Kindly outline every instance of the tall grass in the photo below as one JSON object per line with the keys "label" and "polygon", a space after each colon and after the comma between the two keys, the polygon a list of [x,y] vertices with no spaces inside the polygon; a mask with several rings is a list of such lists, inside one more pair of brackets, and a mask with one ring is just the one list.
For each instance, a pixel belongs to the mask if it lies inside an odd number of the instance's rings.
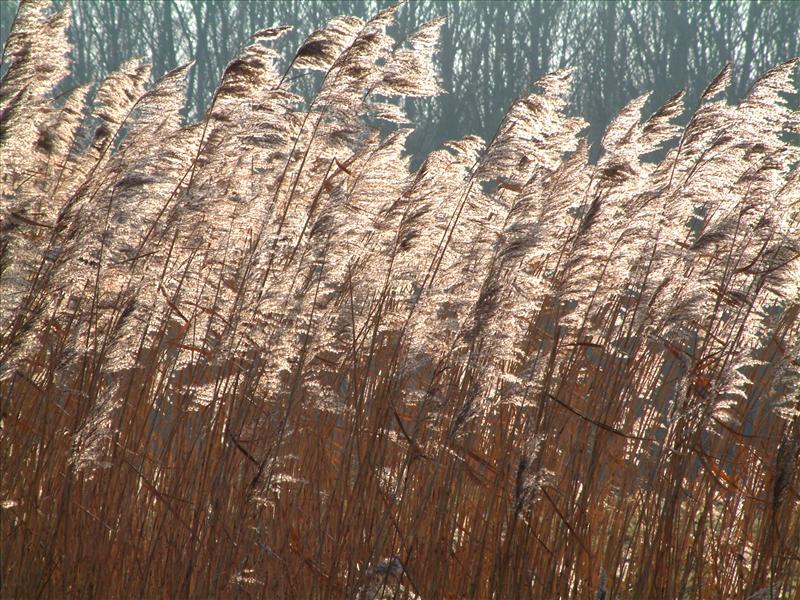
{"label": "tall grass", "polygon": [[[795,598],[800,594],[800,372],[800,151],[784,135],[800,131],[798,113],[787,105],[797,59],[772,69],[735,106],[716,99],[730,82],[729,67],[710,85],[684,128],[672,124],[683,112],[680,93],[652,116],[641,116],[646,96],[632,101],[607,128],[598,161],[589,162],[583,120],[567,115],[570,71],[549,74],[511,108],[493,140],[470,137],[445,144],[413,172],[403,144],[409,132],[402,99],[441,92],[432,62],[441,20],[398,42],[387,35],[396,7],[365,21],[343,16],[310,36],[282,73],[272,43],[284,29],[265,30],[226,70],[203,121],[185,125],[180,116],[188,64],[173,71],[147,90],[148,68],[134,59],[102,83],[89,103],[89,85],[53,95],[68,71],[67,9],[52,15],[45,0],[22,1],[3,57],[2,144],[0,520],[2,597],[97,598]],[[323,74],[318,94],[309,102],[292,93],[292,80],[309,69]],[[650,158],[668,141],[673,147],[659,163]]]}

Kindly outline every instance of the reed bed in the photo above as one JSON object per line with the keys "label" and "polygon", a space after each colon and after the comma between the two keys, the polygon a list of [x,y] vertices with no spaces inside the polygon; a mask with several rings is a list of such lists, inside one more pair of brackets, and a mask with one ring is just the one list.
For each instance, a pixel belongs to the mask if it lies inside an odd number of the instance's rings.
{"label": "reed bed", "polygon": [[[492,141],[471,137],[447,143],[412,171],[404,99],[441,93],[434,65],[439,20],[398,41],[388,34],[398,6],[370,18],[339,17],[311,35],[287,63],[272,47],[285,28],[267,28],[226,68],[204,119],[187,125],[181,117],[188,64],[148,86],[149,69],[134,58],[102,82],[61,92],[58,85],[69,72],[68,8],[53,14],[46,0],[23,0],[5,49],[0,110],[2,221],[0,225],[0,517],[2,596],[6,598],[559,598],[774,599],[800,596],[800,219],[799,114],[789,105],[797,59],[771,69],[735,104],[720,99],[731,79],[726,66],[685,118],[681,93],[652,115],[642,115],[647,96],[633,99],[608,126],[595,161],[582,134],[587,123],[569,114],[570,70],[548,74],[512,106]],[[311,70],[322,82],[312,100],[293,93],[292,81]]]}

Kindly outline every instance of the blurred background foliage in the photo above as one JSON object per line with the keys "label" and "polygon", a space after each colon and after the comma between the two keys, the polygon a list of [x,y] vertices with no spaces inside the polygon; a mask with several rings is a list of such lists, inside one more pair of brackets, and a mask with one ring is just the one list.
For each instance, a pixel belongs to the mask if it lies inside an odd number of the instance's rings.
{"label": "blurred background foliage", "polygon": [[[446,15],[438,58],[445,95],[433,99],[409,100],[406,108],[418,129],[409,142],[411,152],[426,153],[444,141],[475,132],[487,139],[495,131],[507,107],[542,74],[564,66],[576,67],[573,110],[591,122],[590,141],[598,141],[606,124],[628,100],[647,91],[653,92],[647,109],[655,109],[677,91],[686,88],[690,108],[708,81],[729,61],[734,65],[733,99],[743,96],[755,75],[800,53],[800,1],[762,1],[644,2],[633,0],[556,2],[539,0],[517,1],[454,1],[412,0],[399,12],[398,26],[400,35],[437,16]],[[134,55],[152,62],[154,78],[191,59],[197,60],[189,84],[187,114],[193,118],[204,111],[226,63],[251,41],[252,32],[276,24],[293,25],[294,31],[279,42],[287,62],[304,37],[341,13],[367,18],[390,2],[345,0],[74,0],[71,33],[74,66],[71,84],[100,79]],[[16,10],[17,0],[3,0],[0,39],[4,43]],[[318,82],[312,73],[297,81],[298,89],[310,94]]]}

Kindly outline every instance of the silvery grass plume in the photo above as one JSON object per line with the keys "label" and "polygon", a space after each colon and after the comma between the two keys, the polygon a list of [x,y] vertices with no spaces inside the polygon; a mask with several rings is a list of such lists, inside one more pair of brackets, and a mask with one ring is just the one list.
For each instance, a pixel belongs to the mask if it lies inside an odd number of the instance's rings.
{"label": "silvery grass plume", "polygon": [[[394,38],[397,5],[367,20],[336,16],[286,58],[278,49],[287,27],[265,27],[226,67],[204,117],[190,124],[180,117],[191,62],[151,83],[149,66],[133,58],[102,81],[56,95],[69,70],[68,8],[54,13],[46,1],[22,0],[4,53],[0,115],[2,219],[0,223],[0,494],[3,591],[10,597],[338,597],[508,598],[703,598],[794,597],[800,589],[800,407],[800,181],[797,146],[796,59],[769,70],[737,104],[719,99],[730,84],[732,67],[724,67],[686,117],[682,92],[648,115],[646,95],[632,100],[607,127],[595,160],[584,134],[586,122],[570,113],[571,70],[548,73],[510,108],[494,138],[450,140],[412,169],[405,142],[413,131],[404,99],[442,93],[434,62],[441,19],[424,24],[403,40]],[[292,88],[295,74],[310,70],[321,75],[317,94],[307,100]]]}

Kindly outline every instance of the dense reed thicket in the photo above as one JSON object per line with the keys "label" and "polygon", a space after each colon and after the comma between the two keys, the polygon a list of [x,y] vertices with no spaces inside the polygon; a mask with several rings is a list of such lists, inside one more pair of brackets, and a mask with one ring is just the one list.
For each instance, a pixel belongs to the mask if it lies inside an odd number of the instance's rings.
{"label": "dense reed thicket", "polygon": [[[793,598],[800,594],[800,372],[800,151],[784,134],[800,132],[800,120],[782,96],[793,88],[796,59],[767,72],[735,106],[715,99],[730,83],[728,67],[710,84],[684,129],[671,124],[683,111],[680,94],[651,116],[641,117],[645,97],[633,100],[605,131],[599,161],[589,162],[583,120],[565,112],[571,72],[562,70],[536,81],[536,92],[514,103],[492,141],[471,137],[448,143],[410,172],[402,98],[440,93],[433,62],[440,20],[399,41],[387,35],[396,7],[366,21],[342,16],[308,37],[283,73],[271,44],[285,29],[267,29],[226,69],[205,119],[186,126],[179,117],[189,65],[175,69],[147,90],[148,67],[133,59],[102,83],[90,103],[88,85],[53,96],[68,71],[67,9],[52,15],[45,0],[23,1],[4,53],[1,110],[2,180],[0,361],[2,596],[97,598]],[[320,89],[309,104],[292,92],[292,79],[306,69],[325,73]],[[658,164],[647,158],[671,139],[679,142]]]}

